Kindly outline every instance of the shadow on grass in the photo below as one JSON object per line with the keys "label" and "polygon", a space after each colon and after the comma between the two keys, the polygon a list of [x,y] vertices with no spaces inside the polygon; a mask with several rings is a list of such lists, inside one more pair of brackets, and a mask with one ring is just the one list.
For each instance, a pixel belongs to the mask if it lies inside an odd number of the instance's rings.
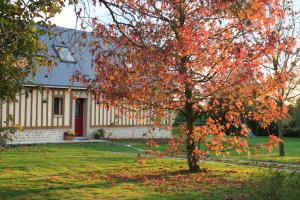
{"label": "shadow on grass", "polygon": [[[199,173],[189,174],[186,170],[164,169],[158,170],[152,169],[138,170],[127,167],[124,167],[112,173],[104,174],[104,172],[94,171],[85,172],[84,178],[80,178],[80,174],[74,175],[73,173],[71,179],[68,174],[60,173],[56,174],[60,179],[54,181],[42,179],[27,182],[33,186],[27,189],[23,189],[3,187],[0,193],[0,199],[19,199],[35,197],[39,199],[48,199],[55,198],[54,195],[59,193],[61,198],[68,196],[76,198],[91,199],[91,196],[85,197],[85,193],[96,190],[106,191],[106,196],[110,192],[116,194],[115,190],[123,192],[117,195],[118,199],[131,199],[126,197],[127,193],[132,193],[133,188],[138,193],[140,189],[147,192],[141,194],[141,199],[201,199],[250,200],[279,200],[284,199],[295,200],[299,198],[300,193],[299,189],[300,179],[300,175],[295,173],[289,174],[277,171],[271,169],[252,174],[250,179],[234,178],[235,175],[238,175],[238,171],[230,170],[211,170],[206,173]],[[85,183],[92,174],[97,174],[96,178],[89,183]],[[132,185],[132,189],[125,186]]]}
{"label": "shadow on grass", "polygon": [[[0,193],[0,199],[19,199],[37,197],[40,199],[50,199],[57,193],[63,193],[62,196],[72,195],[71,191],[83,190],[87,192],[94,189],[98,189],[110,191],[114,191],[115,186],[123,190],[123,196],[126,195],[126,190],[125,186],[132,183],[136,189],[147,190],[146,194],[143,194],[142,199],[195,199],[199,199],[199,197],[208,197],[211,199],[219,199],[216,197],[222,197],[225,191],[232,190],[230,187],[239,187],[232,181],[222,178],[217,170],[206,173],[189,174],[186,170],[137,170],[126,167],[124,167],[113,173],[109,173],[106,179],[104,174],[98,171],[91,172],[86,172],[84,178],[80,178],[80,174],[78,174],[74,177],[70,179],[67,174],[60,173],[53,175],[59,177],[59,179],[55,181],[51,181],[43,179],[32,180],[27,183],[33,187],[31,188],[23,189],[3,187]],[[93,183],[84,183],[92,173],[99,173],[97,180],[93,180]],[[14,180],[13,177],[10,181],[18,181],[23,182],[20,180]],[[216,185],[224,184],[221,188]],[[73,194],[74,199],[77,195]]]}
{"label": "shadow on grass", "polygon": [[125,146],[126,145],[117,144],[110,142],[99,142],[95,143],[80,143],[60,144],[49,144],[48,146],[52,148],[56,148],[57,150],[61,149],[66,150],[73,150],[80,151],[80,150],[84,151],[88,150],[90,153],[91,149],[93,151],[106,151],[111,152],[130,153],[138,153],[138,151],[133,148]]}
{"label": "shadow on grass", "polygon": [[50,185],[48,187],[42,188],[38,188],[18,189],[17,188],[11,189],[13,188],[2,189],[0,192],[0,199],[22,199],[27,197],[31,198],[32,197],[38,197],[38,199],[47,199],[47,198],[51,199],[51,192],[56,191],[68,192],[69,190],[73,189],[77,190],[82,189],[86,189],[88,193],[88,190],[93,188],[96,189],[102,188],[107,188],[111,187],[111,184],[107,182],[103,183],[82,184],[74,185],[75,184],[66,186],[62,183],[56,182],[56,186]]}

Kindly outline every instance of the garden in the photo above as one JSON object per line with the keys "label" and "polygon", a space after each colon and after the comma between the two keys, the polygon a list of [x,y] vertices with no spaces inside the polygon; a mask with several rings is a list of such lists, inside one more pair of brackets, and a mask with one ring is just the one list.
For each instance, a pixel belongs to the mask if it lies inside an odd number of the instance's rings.
{"label": "garden", "polygon": [[[300,175],[297,170],[286,167],[277,168],[266,166],[257,166],[217,162],[201,161],[201,172],[189,174],[186,160],[178,158],[153,158],[147,159],[142,163],[137,157],[137,148],[143,148],[143,142],[131,141],[107,141],[109,142],[37,145],[13,147],[2,151],[0,163],[0,199],[158,199],[229,199],[290,199],[298,199],[300,195],[299,185],[300,181]],[[299,164],[300,154],[299,139],[294,140],[289,138],[286,144],[287,154],[284,160],[278,158],[276,149],[267,157],[263,158],[264,152],[260,153],[260,159]],[[162,150],[165,145],[161,145]]]}

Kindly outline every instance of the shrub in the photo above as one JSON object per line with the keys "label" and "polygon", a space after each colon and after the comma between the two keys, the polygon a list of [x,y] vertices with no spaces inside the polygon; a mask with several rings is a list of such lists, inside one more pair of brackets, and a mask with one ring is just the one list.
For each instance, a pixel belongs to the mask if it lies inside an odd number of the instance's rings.
{"label": "shrub", "polygon": [[74,131],[70,130],[64,132],[64,136],[75,136],[75,135]]}
{"label": "shrub", "polygon": [[93,132],[93,135],[95,139],[97,139],[104,138],[105,134],[105,130],[101,128]]}
{"label": "shrub", "polygon": [[73,140],[75,136],[75,133],[71,130],[67,130],[69,131],[65,131],[64,134],[64,140]]}
{"label": "shrub", "polygon": [[7,121],[5,121],[6,125],[6,127],[0,127],[0,148],[2,148],[6,147],[7,143],[7,142],[12,141],[13,137],[13,136],[17,130],[22,130],[22,128],[21,127],[16,125],[13,123],[13,119],[11,115],[9,115],[7,119]]}

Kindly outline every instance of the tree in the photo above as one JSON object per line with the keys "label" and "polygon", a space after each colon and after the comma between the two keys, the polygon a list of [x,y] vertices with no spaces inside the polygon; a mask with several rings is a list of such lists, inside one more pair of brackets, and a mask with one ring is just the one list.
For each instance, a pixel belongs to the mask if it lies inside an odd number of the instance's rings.
{"label": "tree", "polygon": [[16,95],[21,89],[26,77],[33,74],[39,66],[49,66],[52,64],[48,60],[46,55],[47,51],[45,45],[40,42],[40,36],[46,34],[45,28],[49,27],[52,24],[47,20],[52,17],[58,12],[60,12],[63,5],[64,5],[64,1],[39,0],[29,0],[25,1],[21,0],[12,1],[8,0],[4,0],[0,2],[0,83],[1,81],[0,90],[0,102],[7,101],[14,101]]}
{"label": "tree", "polygon": [[[282,8],[286,14],[284,18],[279,18],[277,22],[272,29],[276,30],[276,42],[272,45],[274,45],[274,49],[271,53],[267,52],[266,57],[266,64],[264,65],[270,75],[271,75],[279,82],[277,83],[283,84],[283,87],[278,89],[277,93],[273,96],[280,110],[282,110],[285,104],[290,101],[294,101],[296,97],[300,95],[299,87],[300,85],[300,50],[299,46],[295,45],[299,40],[299,33],[300,29],[299,22],[299,11],[296,11],[293,7],[293,1],[289,0],[283,0],[281,3]],[[282,118],[275,122],[277,125],[279,138],[283,139],[284,135],[284,130]],[[279,144],[279,155],[283,157],[285,153],[283,140]]]}
{"label": "tree", "polygon": [[[56,14],[56,13],[61,11],[64,1],[58,0],[18,0],[14,1],[8,0],[2,0],[0,3],[0,83],[0,104],[4,102],[10,102],[15,101],[16,94],[19,94],[27,77],[34,74],[39,66],[51,67],[52,63],[47,56],[47,50],[45,45],[40,40],[40,36],[46,34],[45,29],[52,24],[47,20]],[[6,122],[8,126],[0,128],[0,147],[10,138],[9,133],[14,132],[16,128],[9,120]]]}
{"label": "tree", "polygon": [[[130,0],[93,0],[94,5],[99,4],[107,9],[111,17],[111,23],[104,23],[102,19],[93,18],[94,29],[93,33],[97,39],[101,38],[101,46],[97,40],[92,45],[92,51],[96,56],[95,62],[96,76],[90,88],[98,97],[103,97],[105,103],[124,109],[121,105],[130,105],[131,111],[150,110],[149,114],[153,120],[153,124],[157,125],[167,110],[179,110],[185,117],[186,123],[179,138],[174,138],[170,143],[170,150],[174,149],[174,143],[184,143],[186,147],[188,167],[190,172],[196,172],[200,170],[199,159],[210,152],[214,152],[218,155],[227,154],[234,148],[239,153],[243,150],[248,152],[250,147],[242,136],[246,136],[247,128],[243,123],[242,116],[247,116],[259,121],[265,126],[285,115],[286,110],[279,112],[276,102],[270,96],[281,87],[272,76],[264,75],[262,65],[264,61],[263,53],[275,51],[273,45],[276,41],[274,37],[275,30],[270,25],[275,24],[284,14],[278,1],[270,0],[263,1],[259,0],[246,1],[234,0],[230,1],[216,0],[197,1],[193,0],[148,1]],[[195,121],[202,113],[213,113],[215,109],[220,107],[226,109],[225,122],[218,118],[207,117],[206,124],[200,127],[194,127]],[[233,127],[240,127],[238,132],[234,132],[232,137],[226,137],[225,131]],[[265,144],[271,149],[273,144],[279,140],[274,136],[270,134],[270,141]]]}
{"label": "tree", "polygon": [[293,108],[292,113],[294,120],[294,125],[296,126],[292,127],[299,131],[300,129],[300,98],[298,98],[294,107]]}

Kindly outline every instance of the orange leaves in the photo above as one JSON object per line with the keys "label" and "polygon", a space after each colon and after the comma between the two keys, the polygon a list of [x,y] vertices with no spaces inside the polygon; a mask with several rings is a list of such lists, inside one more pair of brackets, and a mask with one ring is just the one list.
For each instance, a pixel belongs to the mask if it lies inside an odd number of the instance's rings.
{"label": "orange leaves", "polygon": [[204,158],[202,157],[206,156],[206,152],[199,149],[195,149],[193,152],[193,154],[200,158]]}
{"label": "orange leaves", "polygon": [[[152,101],[167,105],[174,96],[181,97],[176,100],[176,104],[180,105],[184,104],[184,90],[185,84],[189,84],[201,100],[202,96],[210,96],[216,88],[230,86],[227,76],[231,69],[240,68],[239,73],[243,71],[246,63],[251,67],[259,63],[259,59],[249,59],[249,55],[266,48],[263,44],[248,41],[231,43],[240,27],[236,21],[240,20],[230,15],[221,16],[225,13],[217,13],[211,6],[207,7],[194,3],[182,3],[187,15],[181,26],[173,26],[180,15],[177,10],[168,10],[173,8],[173,4],[165,2],[154,11],[149,6],[146,2],[128,1],[117,1],[116,5],[121,6],[126,10],[129,4],[128,13],[135,11],[132,15],[138,15],[145,20],[136,22],[137,26],[133,30],[131,25],[118,26],[114,24],[103,33],[104,26],[100,26],[95,30],[96,36],[101,37],[105,47],[113,46],[127,49],[126,51],[109,48],[100,48],[96,63],[98,75],[94,85],[99,85],[107,93],[106,98],[117,101],[121,98],[125,97],[131,101],[136,100],[146,103]],[[262,15],[265,10],[267,3],[256,0],[245,6],[247,17],[256,12]],[[192,16],[202,16],[207,19],[220,17],[220,25],[214,20],[196,20]],[[218,3],[213,7],[226,7],[235,3],[223,1]],[[184,68],[187,74],[178,66],[184,60]],[[162,12],[166,19],[174,19],[174,22],[166,21],[161,17]],[[153,14],[153,21],[150,16],[145,17],[147,12]],[[234,19],[222,23],[226,17]],[[127,63],[132,65],[135,69],[128,69]],[[257,28],[254,23],[253,30],[247,30],[251,33]],[[158,87],[150,86],[157,82]],[[257,21],[263,20],[255,15]],[[120,26],[123,34],[120,34]],[[213,79],[209,77],[214,74]],[[239,78],[244,79],[238,74]]]}
{"label": "orange leaves", "polygon": [[110,181],[110,177],[106,175],[105,177],[104,175],[104,180],[108,181],[109,179]]}
{"label": "orange leaves", "polygon": [[91,177],[91,179],[95,180],[99,179],[99,177],[97,173],[93,172],[90,177]]}
{"label": "orange leaves", "polygon": [[248,106],[252,106],[253,105],[253,101],[252,100],[248,100]]}
{"label": "orange leaves", "polygon": [[153,149],[157,150],[159,146],[159,143],[154,140],[150,140],[152,139],[148,140],[147,141],[145,145],[147,148],[153,150]]}
{"label": "orange leaves", "polygon": [[270,135],[269,136],[269,140],[274,143],[275,142],[276,143],[283,142],[283,140],[272,134]]}
{"label": "orange leaves", "polygon": [[227,112],[225,117],[228,122],[229,120],[229,122],[234,120],[234,118],[235,112],[231,111],[229,112]]}
{"label": "orange leaves", "polygon": [[229,129],[231,125],[229,124],[231,123],[226,123],[226,129]]}
{"label": "orange leaves", "polygon": [[145,160],[144,159],[140,159],[141,166],[144,167],[145,165]]}
{"label": "orange leaves", "polygon": [[57,176],[48,176],[50,177],[46,177],[46,180],[54,181],[58,181],[59,179],[59,177]]}
{"label": "orange leaves", "polygon": [[113,174],[108,175],[104,176],[104,180],[108,182],[110,182],[110,183],[112,187],[116,186],[117,182],[114,178],[113,176],[116,176]]}
{"label": "orange leaves", "polygon": [[[103,44],[93,43],[96,59],[95,66],[97,74],[91,85],[91,89],[98,97],[102,94],[104,104],[113,104],[120,112],[128,114],[130,121],[134,118],[142,123],[149,120],[153,126],[158,126],[167,115],[165,110],[183,111],[195,125],[199,116],[204,118],[198,127],[193,127],[191,131],[186,130],[192,126],[183,123],[177,138],[172,139],[169,143],[169,150],[162,153],[158,151],[158,144],[153,141],[148,141],[146,145],[148,147],[147,156],[162,156],[182,150],[182,144],[191,144],[195,155],[203,156],[212,151],[218,155],[228,155],[231,150],[235,150],[239,153],[247,152],[249,148],[248,143],[238,136],[248,136],[249,129],[245,124],[247,120],[257,121],[265,127],[284,116],[286,112],[285,106],[279,108],[275,100],[278,96],[278,92],[284,85],[287,77],[266,76],[263,65],[267,62],[265,54],[272,55],[277,52],[276,48],[283,51],[291,44],[275,45],[280,38],[273,25],[283,15],[278,2],[274,0],[230,1],[218,1],[207,4],[200,4],[196,1],[189,2],[181,1],[176,6],[170,1],[165,1],[158,5],[156,1],[118,0],[113,0],[110,6],[117,5],[119,9],[111,9],[117,12],[122,9],[122,13],[117,14],[121,24],[114,22],[109,27],[98,23],[102,20],[94,20],[95,27],[94,34]],[[140,157],[139,163],[144,166],[144,158]],[[142,108],[147,111],[145,115],[138,111]],[[131,16],[129,20],[124,16],[124,12]],[[199,148],[195,148],[197,144],[201,144]]]}
{"label": "orange leaves", "polygon": [[[271,0],[267,1],[255,0],[251,0],[253,1],[250,1],[246,4],[244,4],[243,8],[238,9],[240,19],[250,19],[253,23],[257,23],[257,26],[260,27],[260,21],[266,28],[270,24],[274,24],[276,19],[276,17],[278,17],[282,18],[284,15],[284,13],[280,6],[280,1],[275,1]],[[268,16],[268,12],[271,12],[272,17]],[[269,7],[270,4],[272,4],[272,7]]]}
{"label": "orange leaves", "polygon": [[[143,169],[144,165],[145,167],[145,158],[143,154],[139,153],[137,156],[137,160],[135,161],[138,161]],[[151,153],[153,152],[151,150],[147,150],[146,153],[146,155],[152,155],[156,155]]]}
{"label": "orange leaves", "polygon": [[272,134],[268,136],[270,137],[269,138],[268,141],[262,144],[260,144],[259,143],[258,148],[265,148],[270,152],[272,152],[273,148],[279,144],[280,142],[284,142],[283,140]]}

